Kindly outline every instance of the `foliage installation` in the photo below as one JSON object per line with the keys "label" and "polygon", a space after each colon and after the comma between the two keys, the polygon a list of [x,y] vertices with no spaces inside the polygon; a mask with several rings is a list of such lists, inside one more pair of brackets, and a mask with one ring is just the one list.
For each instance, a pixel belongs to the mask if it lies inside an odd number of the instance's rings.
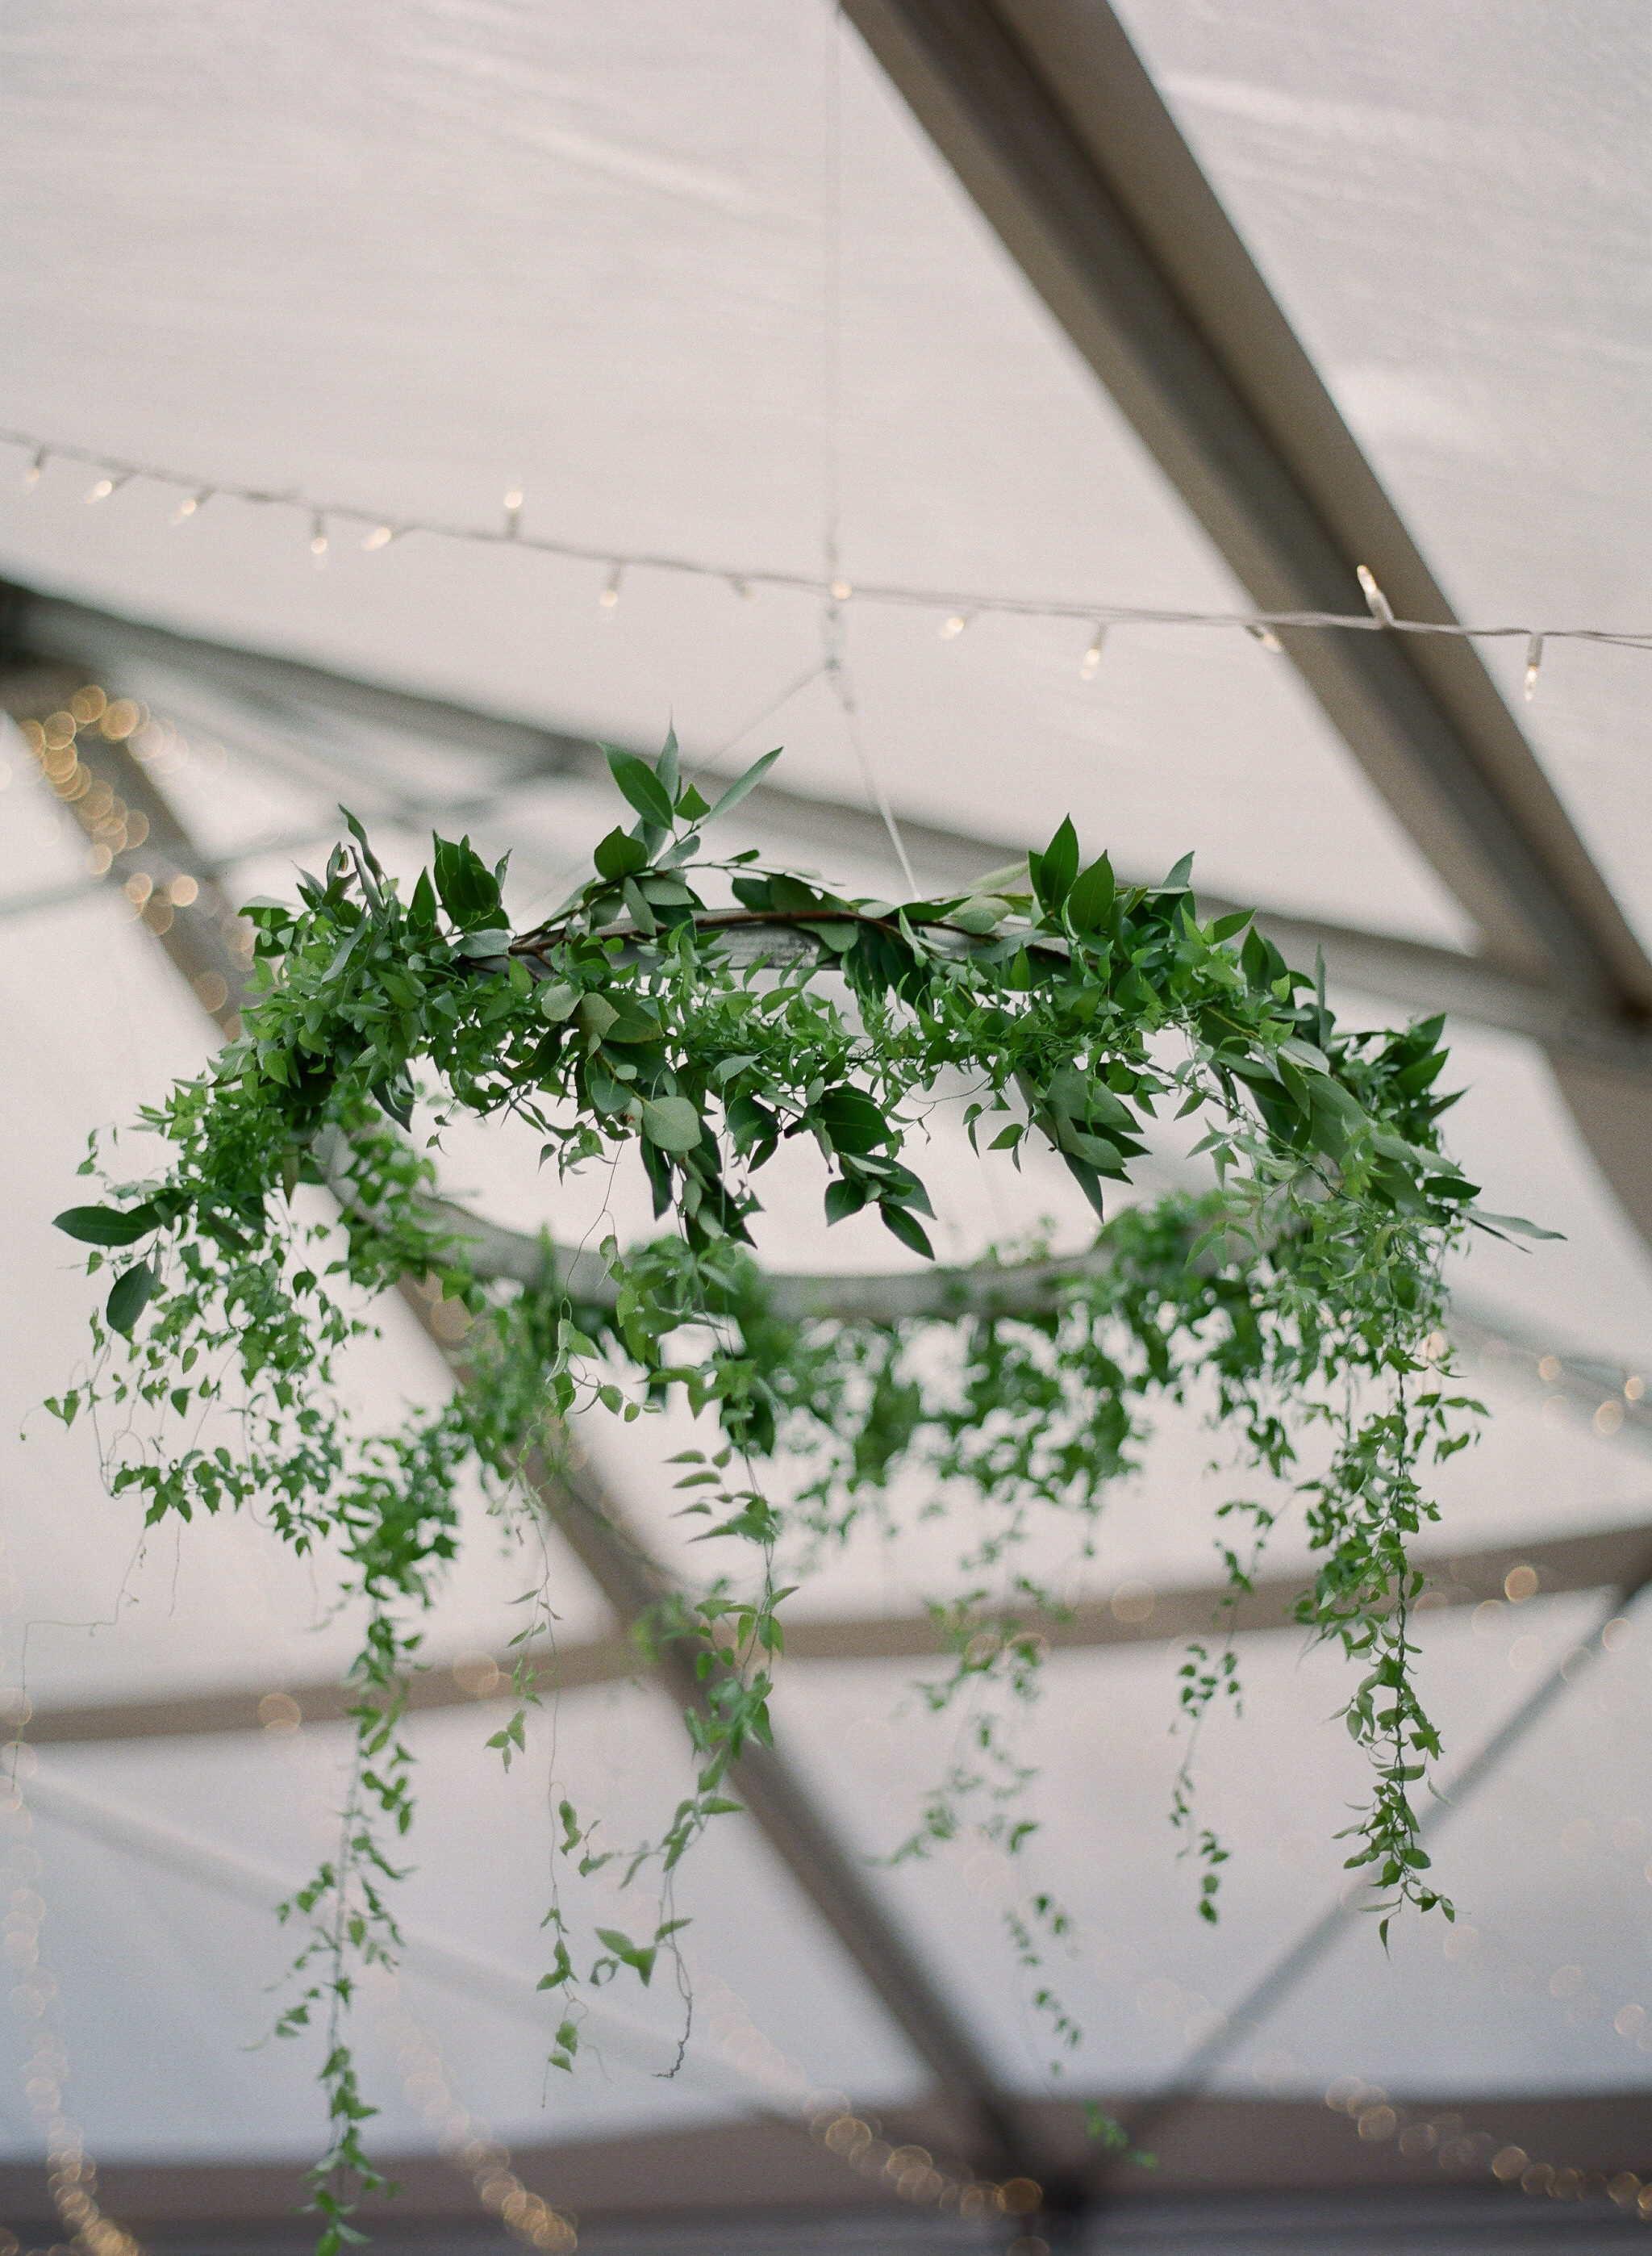
{"label": "foliage installation", "polygon": [[[88,1377],[50,1406],[65,1421],[95,1414],[112,1489],[143,1499],[149,1522],[247,1508],[300,1553],[326,1551],[369,1624],[354,1669],[355,1752],[337,1852],[284,1910],[304,1936],[287,2031],[324,2020],[332,2143],[315,2175],[326,2256],[341,2246],[353,2192],[376,2185],[345,2027],[357,1967],[395,1953],[395,1848],[413,1815],[404,1689],[457,1536],[459,1483],[477,1467],[503,1509],[529,1510],[518,1477],[530,1455],[554,1464],[571,1415],[598,1405],[630,1421],[679,1389],[705,1430],[678,1484],[724,1569],[640,1629],[694,1653],[703,1695],[688,1714],[696,1783],[650,1842],[610,1851],[594,1816],[563,1801],[559,1854],[583,1873],[616,1855],[646,1917],[587,1933],[554,1895],[545,1921],[554,2063],[573,2066],[587,1991],[674,1957],[671,1874],[707,1823],[739,1806],[733,1768],[749,1742],[764,1741],[785,1574],[865,1513],[973,1496],[994,1526],[938,1613],[954,1632],[953,1671],[928,1696],[964,1704],[974,1756],[936,1787],[907,1846],[915,1854],[971,1822],[1011,1850],[1032,1829],[983,1692],[1028,1688],[1040,1654],[1026,1616],[1050,1599],[1016,1555],[1040,1512],[1068,1514],[1086,1538],[1111,1482],[1133,1464],[1148,1401],[1199,1392],[1239,1468],[1286,1480],[1318,1560],[1298,1618],[1354,1663],[1346,1723],[1372,1765],[1348,1858],[1393,1909],[1436,1906],[1412,1802],[1439,1741],[1414,1688],[1409,1540],[1435,1512],[1421,1470],[1470,1438],[1473,1404],[1444,1392],[1442,1256],[1480,1216],[1438,1137],[1440,1019],[1393,1035],[1339,1032],[1317,980],[1290,969],[1241,913],[1199,924],[1185,860],[1156,889],[1121,889],[1065,821],[1046,850],[967,894],[903,905],[841,898],[748,853],[708,856],[701,835],[759,779],[772,752],[708,807],[668,744],[657,765],[611,751],[613,777],[636,819],[596,846],[594,873],[545,925],[513,935],[500,906],[503,870],[445,840],[405,899],[356,824],[296,906],[256,902],[257,964],[244,1036],[142,1118],[172,1146],[168,1172],[57,1217],[113,1273]],[[1218,1188],[1205,1197],[1123,1207],[1084,1255],[946,1272],[873,1316],[782,1305],[749,1247],[764,1168],[788,1139],[812,1139],[830,1223],[874,1208],[903,1249],[931,1257],[917,1147],[934,1108],[953,1107],[990,1164],[1016,1163],[1029,1138],[1054,1146],[1101,1218],[1104,1185],[1125,1181],[1146,1120],[1196,1115]],[[536,1282],[493,1276],[432,1195],[431,1127],[460,1113],[525,1120],[565,1174],[636,1151],[669,1232],[631,1251],[608,1238],[576,1297],[547,1251]],[[458,1389],[389,1433],[355,1432],[333,1388],[334,1364],[386,1287],[434,1277],[471,1315]],[[1188,1726],[1235,1680],[1220,1625],[1182,1670]],[[1223,1549],[1241,1590],[1275,1511],[1236,1502]],[[1202,1865],[1200,1910],[1213,1919],[1221,1848],[1195,1821],[1184,1770],[1174,1811]],[[296,1188],[327,1182],[341,1203],[331,1225]],[[1058,2044],[1078,2036],[1050,1991],[1038,1992]],[[523,1709],[493,1742],[508,1761],[523,1742]]]}

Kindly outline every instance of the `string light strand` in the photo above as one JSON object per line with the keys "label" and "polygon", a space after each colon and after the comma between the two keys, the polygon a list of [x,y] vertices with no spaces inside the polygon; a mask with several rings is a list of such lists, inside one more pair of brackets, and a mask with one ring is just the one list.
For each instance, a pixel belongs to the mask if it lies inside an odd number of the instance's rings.
{"label": "string light strand", "polygon": [[206,478],[201,473],[130,461],[15,430],[0,429],[0,443],[18,448],[30,456],[23,476],[25,490],[37,490],[44,469],[55,458],[96,469],[109,480],[110,493],[132,481],[169,487],[196,497],[197,511],[207,496],[296,512],[312,523],[360,525],[364,532],[394,525],[398,542],[415,532],[433,539],[515,548],[614,571],[639,570],[721,582],[744,597],[767,589],[845,603],[855,602],[930,610],[946,617],[988,615],[1067,622],[1088,627],[1157,626],[1244,630],[1271,649],[1281,630],[1297,629],[1442,637],[1473,641],[1519,640],[1528,647],[1562,640],[1652,652],[1652,630],[1521,624],[1472,624],[1407,618],[1395,615],[1370,573],[1371,588],[1387,612],[1208,610],[1058,599],[896,582],[852,582],[834,570],[829,579],[818,575],[640,550],[618,555],[611,546],[598,546],[524,532],[510,522],[526,499],[520,486],[510,489],[504,522],[491,528],[313,497],[296,488],[276,490]]}

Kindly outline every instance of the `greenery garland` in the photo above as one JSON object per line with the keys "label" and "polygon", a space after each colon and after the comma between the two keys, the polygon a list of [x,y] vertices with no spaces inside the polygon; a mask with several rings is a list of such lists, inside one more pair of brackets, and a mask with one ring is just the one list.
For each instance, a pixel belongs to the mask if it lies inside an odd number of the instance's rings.
{"label": "greenery garland", "polygon": [[[903,905],[844,898],[747,853],[709,858],[701,835],[759,779],[772,752],[709,807],[667,743],[657,765],[610,751],[613,776],[636,819],[601,841],[591,876],[546,924],[517,935],[503,921],[500,865],[443,839],[405,900],[357,825],[298,905],[252,903],[257,961],[243,1036],[141,1118],[172,1147],[168,1172],[57,1218],[115,1270],[88,1376],[48,1406],[64,1421],[96,1414],[112,1490],[141,1496],[148,1520],[254,1509],[299,1554],[327,1545],[369,1624],[353,1671],[355,1754],[338,1851],[281,1911],[303,1930],[287,2033],[324,2018],[331,2143],[313,2177],[327,2256],[350,2238],[353,2196],[376,2185],[345,2026],[358,1966],[394,1954],[393,1848],[413,1816],[404,1691],[456,1538],[458,1482],[475,1466],[506,1505],[528,1451],[557,1452],[567,1418],[597,1403],[630,1421],[679,1387],[715,1438],[681,1457],[684,1509],[750,1555],[643,1627],[694,1649],[706,1698],[689,1716],[697,1783],[652,1841],[620,1853],[566,1800],[558,1850],[584,1873],[623,1853],[628,1886],[652,1870],[660,1895],[640,1932],[578,1933],[555,1898],[547,1914],[556,2066],[573,2066],[586,1991],[674,1954],[671,1874],[708,1822],[736,1807],[728,1773],[749,1741],[768,1739],[770,1657],[783,1646],[778,1568],[890,1504],[896,1472],[921,1475],[927,1500],[971,1491],[996,1514],[944,1604],[954,1665],[927,1696],[967,1704],[969,1753],[935,1789],[902,1854],[919,1854],[971,1821],[1013,1851],[1034,1828],[1016,1800],[1025,1779],[987,1692],[1030,1692],[1042,1651],[1026,1611],[1055,1604],[1019,1556],[1037,1512],[1075,1515],[1085,1543],[1110,1484],[1135,1463],[1149,1399],[1201,1395],[1240,1466],[1294,1483],[1318,1569],[1297,1618],[1359,1667],[1344,1714],[1373,1771],[1347,1859],[1395,1907],[1444,1907],[1418,1842],[1412,1796],[1440,1744],[1413,1685],[1411,1536],[1436,1514],[1419,1469],[1466,1445],[1478,1405],[1446,1391],[1441,1258],[1481,1216],[1438,1139],[1441,1019],[1383,1035],[1339,1030],[1317,979],[1291,969],[1241,913],[1199,924],[1185,860],[1156,889],[1121,888],[1064,821],[1047,849],[968,894]],[[749,1248],[762,1170],[787,1139],[811,1137],[822,1157],[827,1221],[875,1208],[903,1248],[930,1257],[928,1196],[908,1156],[928,1114],[956,1103],[973,1144],[1017,1163],[1029,1136],[1057,1149],[1099,1216],[1162,1109],[1199,1117],[1218,1189],[1122,1210],[1072,1265],[984,1265],[951,1307],[872,1322],[778,1308]],[[410,1127],[421,1093],[436,1112],[525,1120],[563,1173],[636,1149],[672,1234],[630,1251],[606,1241],[600,1295],[480,1275]],[[356,1434],[333,1389],[337,1354],[369,1328],[371,1294],[432,1274],[469,1310],[466,1385],[388,1434]],[[1187,1722],[1238,1682],[1220,1626],[1181,1669]],[[1273,1509],[1235,1500],[1222,1547],[1235,1593],[1246,1587]],[[1223,1849],[1195,1820],[1185,1763],[1172,1812],[1204,1865],[1199,1908],[1213,1919]],[[1010,1928],[1032,1968],[1066,1916],[1043,1894]],[[338,1189],[342,1219],[329,1228],[293,1210],[299,1183]],[[760,1469],[780,1454],[803,1460],[797,1500],[782,1507]],[[517,1712],[491,1742],[510,1762],[536,1688],[524,1662]],[[1060,2048],[1079,2032],[1042,1977],[1036,1995]],[[1306,1473],[1297,1451],[1311,1428],[1325,1434]]]}

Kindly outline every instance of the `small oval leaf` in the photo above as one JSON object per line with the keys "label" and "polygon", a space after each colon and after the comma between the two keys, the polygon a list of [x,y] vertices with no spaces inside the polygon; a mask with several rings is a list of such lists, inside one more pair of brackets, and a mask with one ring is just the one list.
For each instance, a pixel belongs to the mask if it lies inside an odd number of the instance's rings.
{"label": "small oval leaf", "polygon": [[158,1280],[150,1263],[143,1262],[126,1271],[117,1279],[109,1294],[106,1306],[106,1319],[111,1329],[129,1336],[157,1289]]}
{"label": "small oval leaf", "polygon": [[644,1135],[659,1148],[673,1153],[685,1153],[697,1148],[700,1141],[701,1118],[694,1105],[687,1098],[669,1096],[644,1101],[642,1107],[642,1124]]}

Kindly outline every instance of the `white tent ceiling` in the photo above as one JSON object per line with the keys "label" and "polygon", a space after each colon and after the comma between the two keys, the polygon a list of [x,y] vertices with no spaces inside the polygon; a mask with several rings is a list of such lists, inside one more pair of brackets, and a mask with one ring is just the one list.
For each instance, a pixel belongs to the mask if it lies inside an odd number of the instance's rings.
{"label": "white tent ceiling", "polygon": [[[826,535],[826,200],[830,84],[840,74],[841,568],[850,580],[1196,609],[1245,608],[1226,568],[865,52],[823,7],[424,0],[392,11],[13,4],[0,31],[1,424],[95,452],[397,514],[492,525],[519,478],[526,527],[613,554],[818,571]],[[1652,327],[1641,251],[1652,52],[1644,11],[1407,3],[1380,20],[1274,0],[1128,0],[1120,11],[1184,130],[1460,616],[1643,627],[1652,611],[1637,446]],[[88,508],[77,465],[0,488],[0,572],[11,581],[226,644],[452,698],[572,734],[649,742],[673,714],[689,753],[710,760],[784,738],[793,789],[858,801],[864,790],[842,713],[823,679],[780,702],[821,652],[819,606],[805,594],[742,601],[725,582],[629,568],[606,623],[604,567],[416,537],[364,555],[355,532],[312,569],[307,517],[214,502],[180,529],[172,493],[140,479]],[[1131,628],[1112,637],[1093,682],[1072,623],[985,617],[951,640],[934,614],[851,601],[847,638],[864,749],[897,812],[1009,845],[1045,835],[1062,814],[1143,874],[1193,848],[1213,887],[1270,906],[1470,948],[1475,934],[1284,662],[1235,631]],[[281,1952],[260,1906],[302,1874],[339,1747],[337,1731],[43,1750],[33,1784],[49,1955],[88,2147],[102,2158],[190,2161],[304,2153],[317,2133],[312,2060],[258,2035]],[[1652,1772],[1636,1716],[1652,1647],[1632,1632],[1439,1836],[1476,1942],[1409,1934],[1386,1960],[1357,1928],[1219,2073],[1228,2089],[1313,2095],[1343,2074],[1441,2097],[1652,2084],[1652,2057],[1613,2031],[1624,2006],[1648,2005]],[[1351,1787],[1328,1671],[1283,1634],[1247,1640],[1250,1710],[1205,1756],[1237,1858],[1223,1925],[1202,1929],[1161,1820],[1176,1653],[1163,1645],[1063,1655],[1028,1747],[1044,1767],[1036,1879],[1073,1898],[1072,2000],[1091,2033],[1074,2088],[1143,2092],[1336,1894],[1329,1843]],[[481,1718],[442,1714],[414,1726],[421,1767],[404,2009],[439,2036],[452,2084],[503,2136],[554,2140],[742,2119],[778,2103],[713,2028],[678,2083],[657,2082],[664,2018],[615,2013],[604,2076],[544,2091],[545,1745],[506,1780],[481,1755]],[[338,1665],[348,1628],[250,1524],[142,1542],[79,1433],[5,1443],[3,1675],[49,1705],[309,1682]],[[84,1285],[46,1218],[71,1197],[84,1135],[196,1067],[212,1030],[148,934],[103,898],[68,899],[2,923],[7,1394],[20,1420],[79,1351]],[[510,764],[414,733],[278,709],[172,668],[114,631],[92,653],[110,686],[170,714],[194,749],[165,787],[233,891],[290,885],[284,844],[328,834],[341,794],[401,862],[418,850],[410,807],[487,795]],[[1509,1035],[1465,1029],[1457,1146],[1493,1202],[1567,1233],[1536,1256],[1477,1253],[1466,1280],[1476,1303],[1556,1344],[1652,1363],[1652,1272],[1539,1059]],[[699,1980],[735,1993],[793,2081],[890,2106],[922,2094],[921,2065],[754,1831],[721,1840],[685,1887]],[[1484,1447],[1452,1470],[1447,1547],[1535,1540],[1648,1519],[1645,1442],[1603,1439],[1487,1372],[1496,1416]],[[1522,720],[1601,870],[1648,931],[1641,653],[1555,645]],[[886,1851],[939,1757],[897,1666],[795,1666],[777,1710],[786,1745],[858,1852]],[[1025,1883],[967,1851],[877,1879],[1011,2090],[1043,2089],[1043,2050],[994,1928]],[[1430,1626],[1427,1667],[1454,1749],[1466,1756],[1599,1613],[1584,1594]],[[1198,1430],[1168,1424],[1137,1488],[1121,1495],[1086,1587],[1208,1573]],[[527,907],[559,878],[609,817],[587,788],[547,779],[473,822]],[[622,1801],[639,1769],[670,1773],[668,1716],[650,1691],[568,1695],[560,1759]],[[15,900],[73,885],[81,847],[16,760],[0,805],[0,888]],[[499,1649],[522,1568],[478,1512],[466,1562],[442,1604],[436,1657]],[[798,1603],[818,1613],[910,1611],[940,1555],[929,1541],[835,1562]],[[570,1211],[501,1139],[464,1139],[448,1162],[453,1188],[525,1223]],[[978,1173],[946,1167],[941,1228],[957,1252],[1050,1211],[1076,1225],[1052,1180],[995,1204]],[[427,1393],[441,1382],[430,1349],[399,1308],[355,1373],[364,1400]],[[678,1435],[601,1436],[596,1444],[651,1540],[670,1544],[658,1463]],[[781,1202],[763,1250],[778,1261],[876,1261],[850,1228],[827,1244],[807,1202]],[[401,2090],[390,2036],[368,2062],[388,2141],[405,2149],[432,2134]],[[553,1555],[565,1636],[598,1635],[608,1611],[570,1558]],[[15,2078],[0,2078],[0,2153],[37,2151]]]}

